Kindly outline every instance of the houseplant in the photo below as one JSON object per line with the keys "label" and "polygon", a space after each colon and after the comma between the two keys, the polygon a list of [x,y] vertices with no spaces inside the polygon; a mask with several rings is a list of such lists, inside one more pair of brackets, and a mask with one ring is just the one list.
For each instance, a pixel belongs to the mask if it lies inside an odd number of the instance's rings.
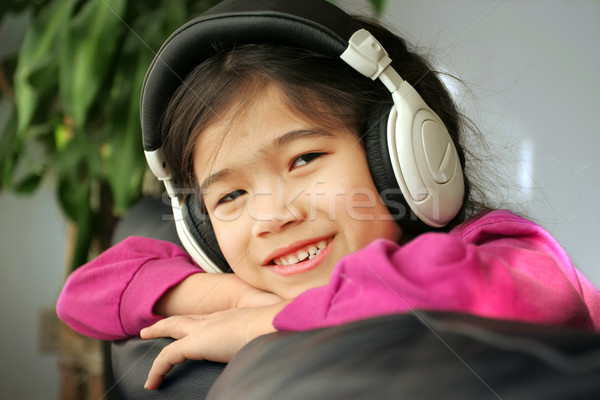
{"label": "houseplant", "polygon": [[217,0],[169,2],[165,1],[87,0],[50,0],[19,11],[32,13],[32,18],[19,49],[16,64],[4,66],[12,76],[11,88],[4,93],[14,104],[2,135],[0,145],[1,189],[30,194],[36,190],[44,176],[52,172],[61,209],[74,226],[72,252],[69,256],[69,271],[86,262],[92,254],[109,246],[115,221],[141,196],[145,164],[141,144],[138,104],[144,74],[155,53],[169,34],[192,16],[215,4]]}

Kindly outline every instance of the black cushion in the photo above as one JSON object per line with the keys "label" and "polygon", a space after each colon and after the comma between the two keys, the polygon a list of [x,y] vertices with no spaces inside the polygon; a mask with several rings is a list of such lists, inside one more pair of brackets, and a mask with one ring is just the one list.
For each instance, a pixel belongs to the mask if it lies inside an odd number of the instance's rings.
{"label": "black cushion", "polygon": [[259,338],[244,348],[232,361],[211,389],[209,399],[475,399],[600,399],[600,335],[592,332],[488,319],[459,314],[416,312],[412,314],[387,316],[336,327],[300,333],[280,333]]}
{"label": "black cushion", "polygon": [[335,327],[302,332],[279,332],[259,337],[244,347],[228,365],[203,361],[188,361],[177,366],[167,377],[159,390],[151,392],[142,388],[154,358],[171,339],[143,341],[136,339],[113,343],[112,350],[114,377],[117,390],[125,399],[202,399],[208,394],[208,399],[345,399],[527,399],[600,399],[600,335],[594,332],[481,318],[460,314],[415,312],[375,318]]}
{"label": "black cushion", "polygon": [[163,347],[171,343],[174,339],[166,338],[143,340],[139,338],[132,338],[127,340],[113,342],[111,347],[112,371],[114,385],[112,389],[114,397],[130,400],[163,399],[204,399],[214,382],[221,373],[227,364],[207,361],[189,360],[174,367],[166,377],[158,391],[150,391],[143,388],[149,371],[155,358]]}
{"label": "black cushion", "polygon": [[209,399],[392,399],[496,399],[527,400],[600,399],[600,335],[593,332],[488,319],[459,314],[416,312],[412,314],[381,317],[336,327],[297,333],[279,333],[259,338],[248,345],[235,357],[216,382],[209,395]]}

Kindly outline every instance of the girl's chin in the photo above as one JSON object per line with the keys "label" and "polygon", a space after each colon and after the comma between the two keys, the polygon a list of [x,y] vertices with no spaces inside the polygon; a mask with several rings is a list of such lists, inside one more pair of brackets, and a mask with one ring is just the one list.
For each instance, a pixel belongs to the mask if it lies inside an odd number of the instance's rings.
{"label": "girl's chin", "polygon": [[284,300],[292,300],[294,299],[303,293],[315,287],[321,286],[323,285],[306,285],[308,286],[299,287],[295,287],[284,290],[283,290],[279,293],[274,293],[279,296]]}
{"label": "girl's chin", "polygon": [[300,279],[294,284],[290,282],[284,287],[278,286],[277,290],[271,291],[285,300],[291,300],[297,297],[301,294],[308,290],[318,287],[324,286],[328,284],[330,279],[330,275],[319,277],[313,276],[312,279],[306,277],[302,281],[302,275],[296,275],[295,277]]}

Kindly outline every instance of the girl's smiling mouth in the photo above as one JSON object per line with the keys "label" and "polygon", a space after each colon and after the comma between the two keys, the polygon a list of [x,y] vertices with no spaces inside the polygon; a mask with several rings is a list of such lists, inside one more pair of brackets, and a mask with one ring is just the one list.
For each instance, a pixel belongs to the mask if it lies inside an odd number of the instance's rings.
{"label": "girl's smiling mouth", "polygon": [[326,237],[300,242],[288,247],[282,249],[278,249],[269,256],[268,261],[265,266],[270,267],[273,272],[282,275],[291,275],[305,272],[314,268],[324,259],[331,249],[331,243],[334,237]]}

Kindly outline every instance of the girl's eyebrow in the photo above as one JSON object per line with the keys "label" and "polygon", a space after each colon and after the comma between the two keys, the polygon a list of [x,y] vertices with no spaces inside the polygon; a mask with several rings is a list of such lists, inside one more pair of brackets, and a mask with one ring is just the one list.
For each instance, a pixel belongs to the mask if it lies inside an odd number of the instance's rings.
{"label": "girl's eyebrow", "polygon": [[[296,140],[315,137],[335,137],[334,133],[319,129],[300,129],[296,130],[290,131],[276,138],[270,143],[259,148],[257,152],[260,156],[265,156],[273,152],[278,152],[286,146]],[[202,193],[212,185],[228,178],[229,176],[234,175],[234,170],[230,168],[224,168],[210,175],[201,182],[200,189]]]}
{"label": "girl's eyebrow", "polygon": [[229,169],[228,167],[210,175],[205,179],[201,182],[200,188],[201,194],[206,190],[212,185],[221,181],[225,180],[229,176],[233,175],[233,170]]}
{"label": "girl's eyebrow", "polygon": [[263,154],[263,155],[273,151],[279,151],[292,142],[296,140],[307,138],[316,137],[321,137],[325,136],[334,137],[336,136],[332,133],[321,129],[314,128],[312,129],[301,129],[290,131],[276,138],[269,144],[260,148],[259,153]]}

